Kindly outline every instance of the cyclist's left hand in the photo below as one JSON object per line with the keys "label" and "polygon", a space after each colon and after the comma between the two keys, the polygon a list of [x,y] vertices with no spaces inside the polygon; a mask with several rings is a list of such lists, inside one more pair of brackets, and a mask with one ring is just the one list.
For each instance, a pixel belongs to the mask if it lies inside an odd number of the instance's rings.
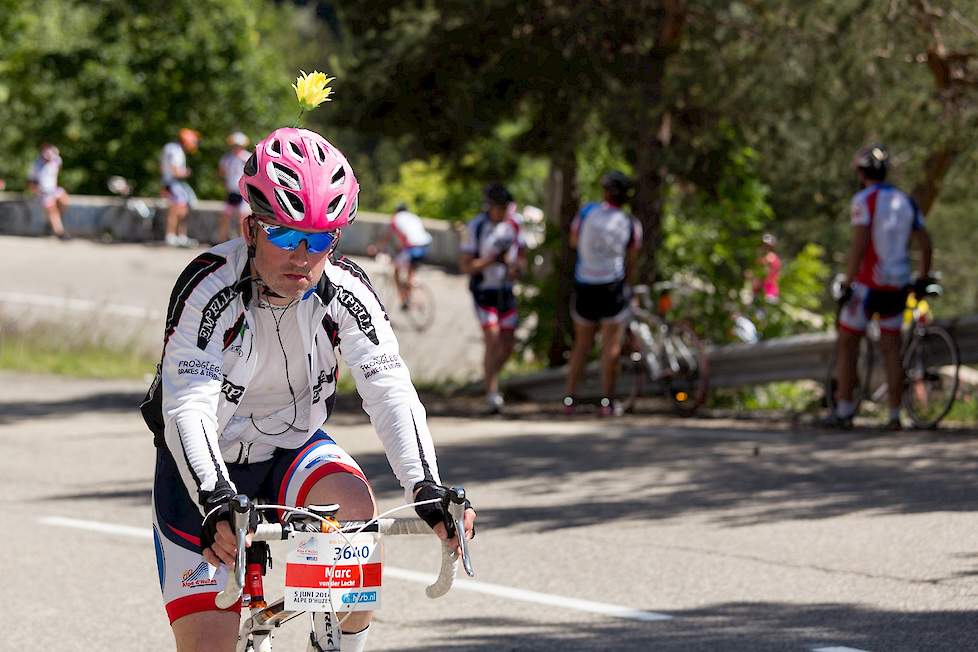
{"label": "cyclist's left hand", "polygon": [[[460,555],[461,551],[459,542],[457,536],[448,539],[446,527],[443,523],[438,523],[433,528],[433,530],[440,540],[445,541],[450,548],[454,548],[456,554]],[[469,507],[465,510],[464,517],[465,535],[467,540],[472,540],[474,537],[474,522],[477,515],[474,509]]]}
{"label": "cyclist's left hand", "polygon": [[[457,553],[461,554],[459,542],[455,532],[451,532],[450,538],[448,526],[451,522],[448,510],[449,499],[448,488],[430,481],[419,482],[414,495],[416,501],[424,501],[439,497],[440,502],[422,505],[415,508],[419,516],[428,523],[439,538],[455,549]],[[466,538],[471,540],[475,534],[474,523],[477,515],[467,499],[465,503],[466,508],[463,517]]]}

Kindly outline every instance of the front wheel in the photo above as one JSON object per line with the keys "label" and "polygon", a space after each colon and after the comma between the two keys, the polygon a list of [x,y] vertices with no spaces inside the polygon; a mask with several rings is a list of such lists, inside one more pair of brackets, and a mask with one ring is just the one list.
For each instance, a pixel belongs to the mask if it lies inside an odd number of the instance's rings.
{"label": "front wheel", "polygon": [[435,300],[434,293],[427,284],[416,282],[412,288],[407,312],[409,320],[417,332],[422,332],[426,330],[433,324],[435,317]]}
{"label": "front wheel", "polygon": [[955,400],[959,381],[960,360],[956,342],[946,330],[938,326],[931,325],[913,333],[902,360],[905,376],[905,384],[902,394],[902,402],[914,425],[919,428],[934,428],[949,412]]}
{"label": "front wheel", "polygon": [[666,378],[667,391],[675,410],[682,416],[692,416],[705,401],[709,382],[709,366],[705,346],[688,322],[677,322],[670,327],[669,339],[676,366]]}

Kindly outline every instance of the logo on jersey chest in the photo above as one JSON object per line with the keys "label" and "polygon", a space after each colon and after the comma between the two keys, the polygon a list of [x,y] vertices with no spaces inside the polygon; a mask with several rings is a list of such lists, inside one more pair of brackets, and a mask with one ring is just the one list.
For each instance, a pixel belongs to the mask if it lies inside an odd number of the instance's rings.
{"label": "logo on jersey chest", "polygon": [[346,309],[356,322],[358,327],[367,337],[372,342],[376,345],[379,344],[379,339],[374,326],[368,309],[354,294],[342,288],[338,288],[337,301]]}

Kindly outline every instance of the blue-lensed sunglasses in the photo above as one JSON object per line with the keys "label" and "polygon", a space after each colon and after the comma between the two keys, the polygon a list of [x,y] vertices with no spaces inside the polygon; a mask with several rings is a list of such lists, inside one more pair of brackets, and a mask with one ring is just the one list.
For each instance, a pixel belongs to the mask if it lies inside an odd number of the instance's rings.
{"label": "blue-lensed sunglasses", "polygon": [[302,241],[306,241],[307,249],[310,253],[320,253],[330,249],[339,237],[339,231],[320,232],[310,233],[278,225],[271,225],[259,220],[255,220],[265,233],[269,242],[281,249],[291,251],[296,249]]}

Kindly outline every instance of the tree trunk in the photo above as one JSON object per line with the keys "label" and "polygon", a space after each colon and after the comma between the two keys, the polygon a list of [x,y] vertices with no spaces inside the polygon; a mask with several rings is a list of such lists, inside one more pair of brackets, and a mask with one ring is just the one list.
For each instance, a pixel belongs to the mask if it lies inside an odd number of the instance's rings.
{"label": "tree trunk", "polygon": [[935,202],[938,195],[944,178],[952,165],[958,153],[952,146],[945,144],[940,146],[928,156],[924,163],[924,178],[913,188],[912,195],[925,216],[929,212]]}
{"label": "tree trunk", "polygon": [[650,284],[656,279],[656,253],[661,241],[661,224],[663,200],[667,170],[662,161],[662,152],[669,145],[671,123],[668,105],[662,95],[668,60],[680,47],[688,12],[686,0],[668,0],[663,3],[663,16],[654,47],[648,54],[635,90],[637,124],[635,161],[636,191],[632,208],[643,227],[643,240],[638,269],[639,282]]}
{"label": "tree trunk", "polygon": [[[556,275],[555,318],[548,354],[548,367],[561,367],[566,361],[566,354],[572,341],[573,329],[569,308],[575,259],[575,252],[570,248],[569,237],[571,224],[579,208],[580,202],[577,184],[576,153],[573,146],[567,146],[554,151],[551,160],[551,168],[548,192],[550,210],[557,229],[559,240],[551,273]],[[547,324],[540,324],[537,328],[548,328]]]}

